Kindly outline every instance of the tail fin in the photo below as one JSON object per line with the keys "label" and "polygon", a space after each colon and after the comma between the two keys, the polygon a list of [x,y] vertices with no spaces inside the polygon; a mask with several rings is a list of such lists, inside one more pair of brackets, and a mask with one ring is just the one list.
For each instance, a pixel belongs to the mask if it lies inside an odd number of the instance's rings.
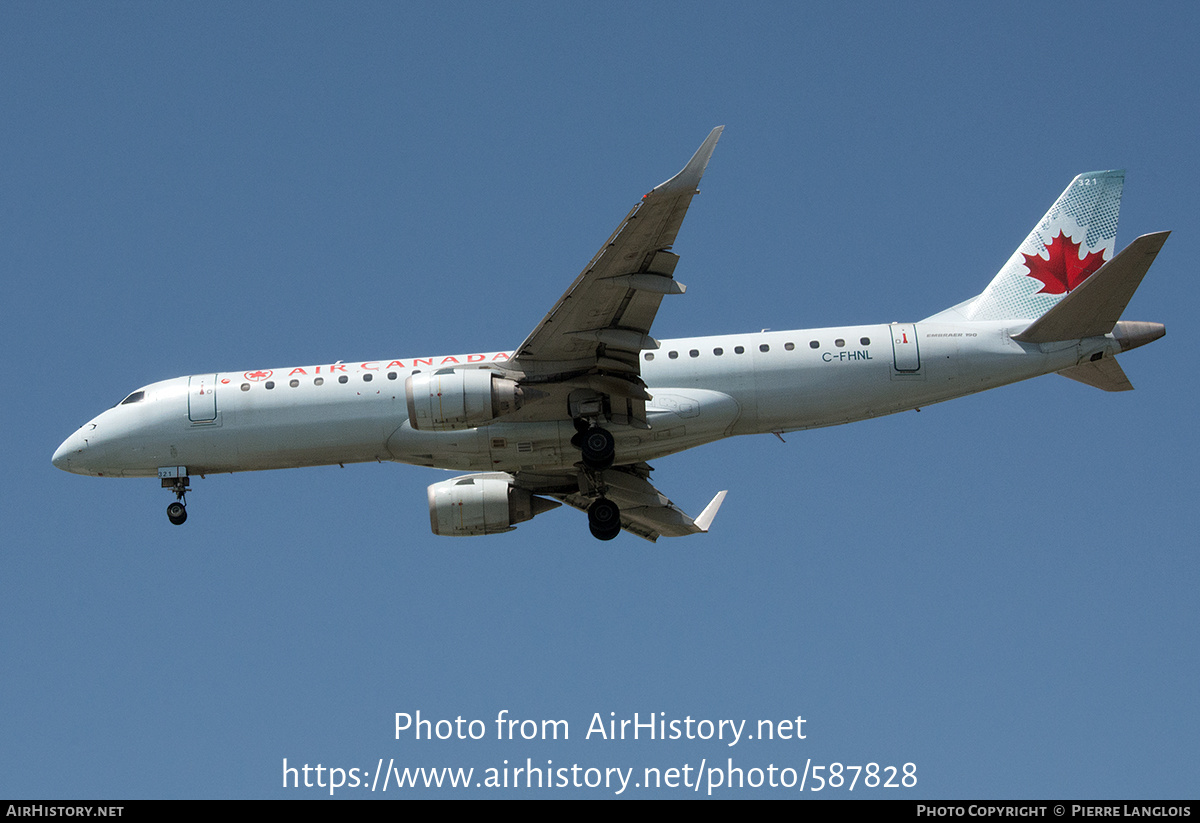
{"label": "tail fin", "polygon": [[1074,179],[980,295],[931,317],[927,320],[971,320],[1036,319],[1045,313],[1113,256],[1124,177],[1124,170],[1083,173]]}

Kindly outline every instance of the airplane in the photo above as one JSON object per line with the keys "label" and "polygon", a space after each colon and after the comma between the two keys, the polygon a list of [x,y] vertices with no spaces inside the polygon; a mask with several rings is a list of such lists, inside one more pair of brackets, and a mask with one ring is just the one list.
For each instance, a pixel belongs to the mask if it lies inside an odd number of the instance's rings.
{"label": "airplane", "polygon": [[789,432],[847,423],[922,407],[1052,372],[1110,392],[1133,389],[1115,356],[1164,336],[1163,324],[1119,319],[1170,232],[1143,235],[1116,254],[1115,241],[1124,171],[1089,172],[1076,177],[980,294],[919,321],[657,340],[649,334],[662,299],[686,292],[674,275],[679,258],[672,247],[724,127],[715,127],[682,170],[644,195],[528,337],[513,350],[199,374],[162,381],[138,389],[67,437],[51,458],[54,466],[78,474],[111,477],[155,477],[176,496],[167,509],[170,523],[183,524],[191,475],[382,461],[470,472],[427,487],[431,531],[438,535],[467,536],[502,533],[564,503],[586,512],[592,535],[610,541],[623,530],[649,540],[708,532],[727,491],[719,491],[698,517],[689,517],[650,482],[650,461],[730,436]]}

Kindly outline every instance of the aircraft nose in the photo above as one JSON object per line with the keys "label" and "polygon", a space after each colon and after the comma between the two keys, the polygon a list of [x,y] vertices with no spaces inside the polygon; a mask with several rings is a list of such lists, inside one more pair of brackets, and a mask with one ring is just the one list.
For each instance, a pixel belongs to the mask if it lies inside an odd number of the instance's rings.
{"label": "aircraft nose", "polygon": [[[52,463],[55,467],[68,472],[80,473],[78,465],[87,444],[79,430],[64,440],[52,456]],[[72,466],[72,461],[75,461],[75,467]]]}

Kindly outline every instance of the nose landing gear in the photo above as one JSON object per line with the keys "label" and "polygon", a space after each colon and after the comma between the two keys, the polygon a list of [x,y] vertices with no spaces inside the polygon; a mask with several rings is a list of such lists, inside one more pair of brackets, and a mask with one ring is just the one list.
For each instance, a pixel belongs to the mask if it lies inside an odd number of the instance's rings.
{"label": "nose landing gear", "polygon": [[187,515],[185,503],[177,501],[170,504],[167,509],[167,515],[170,522],[175,525],[181,525],[186,521]]}
{"label": "nose landing gear", "polygon": [[170,504],[167,509],[167,515],[170,522],[175,525],[182,525],[187,518],[185,495],[190,483],[190,478],[186,475],[170,477],[162,477],[161,484],[163,488],[169,488],[176,496],[176,501]]}

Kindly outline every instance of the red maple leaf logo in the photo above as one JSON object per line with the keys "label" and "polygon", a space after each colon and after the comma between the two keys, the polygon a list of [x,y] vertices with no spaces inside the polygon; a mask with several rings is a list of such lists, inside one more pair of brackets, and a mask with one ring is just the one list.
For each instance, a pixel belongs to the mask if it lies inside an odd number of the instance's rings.
{"label": "red maple leaf logo", "polygon": [[1064,294],[1076,288],[1104,263],[1103,252],[1093,252],[1080,259],[1079,254],[1080,244],[1075,242],[1061,232],[1046,245],[1050,260],[1045,260],[1039,255],[1030,255],[1022,253],[1030,276],[1042,282],[1044,287],[1036,293],[1057,294]]}

